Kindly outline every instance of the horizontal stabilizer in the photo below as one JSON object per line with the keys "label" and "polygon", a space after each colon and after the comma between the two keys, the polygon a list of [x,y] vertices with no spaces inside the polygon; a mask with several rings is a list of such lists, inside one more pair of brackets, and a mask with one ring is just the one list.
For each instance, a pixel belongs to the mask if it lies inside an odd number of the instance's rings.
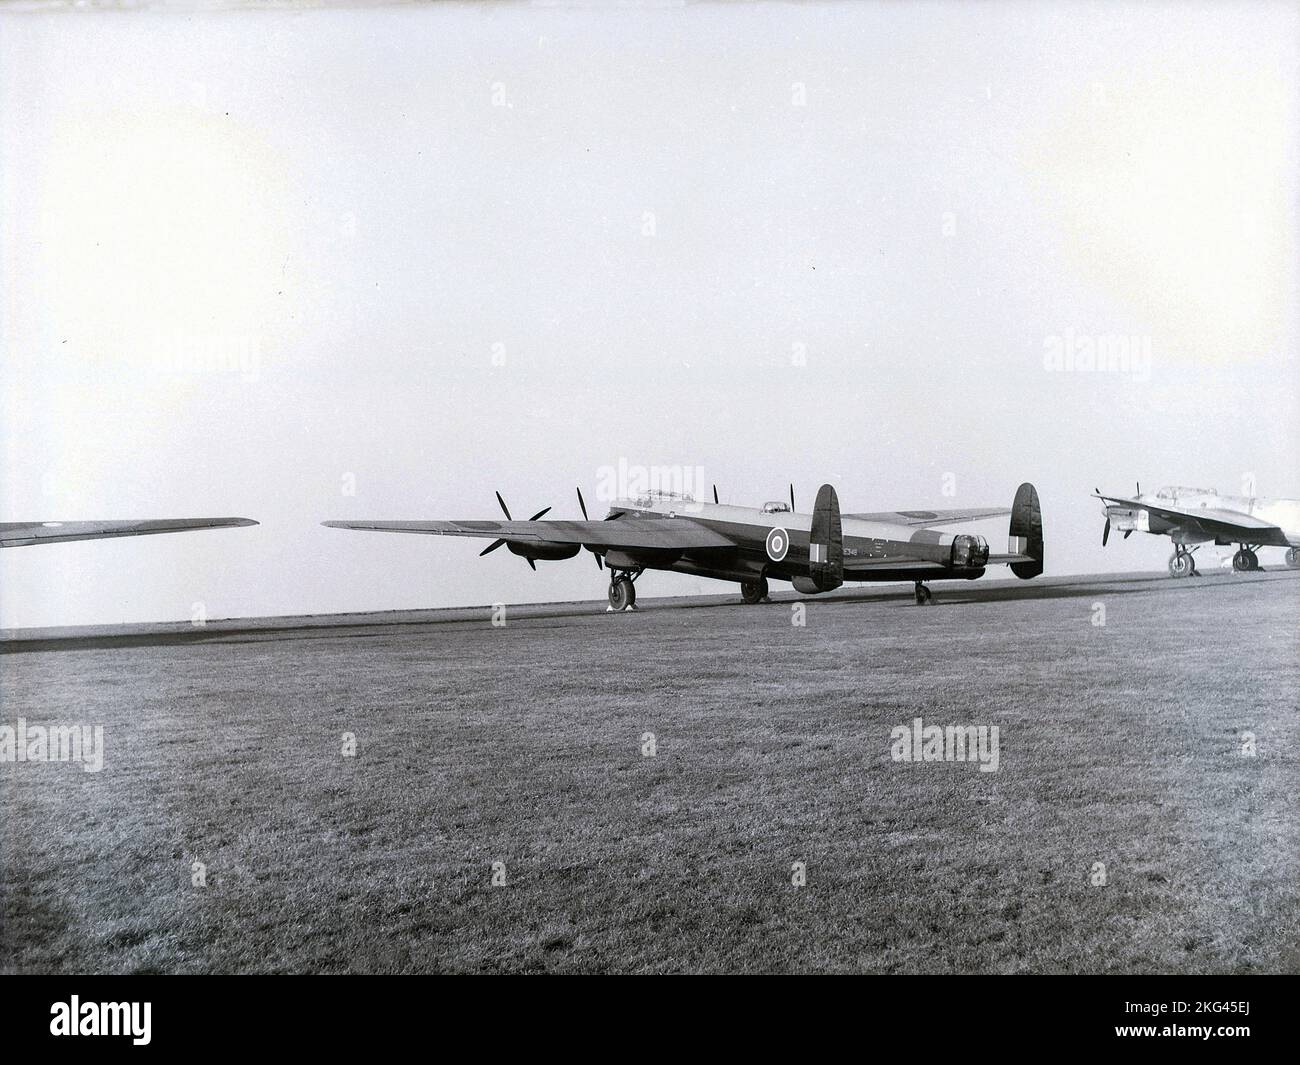
{"label": "horizontal stabilizer", "polygon": [[967,508],[963,509],[934,510],[924,509],[901,511],[843,514],[844,518],[848,519],[922,527],[927,527],[971,521],[987,518],[1005,516],[1011,513],[1008,508]]}

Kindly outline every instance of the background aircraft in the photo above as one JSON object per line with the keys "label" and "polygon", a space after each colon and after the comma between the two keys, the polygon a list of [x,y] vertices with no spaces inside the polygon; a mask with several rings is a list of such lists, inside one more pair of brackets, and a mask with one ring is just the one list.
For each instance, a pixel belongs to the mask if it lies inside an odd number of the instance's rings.
{"label": "background aircraft", "polygon": [[[740,583],[743,601],[756,604],[767,595],[769,579],[790,581],[797,591],[810,594],[832,590],[847,581],[912,581],[918,605],[930,602],[931,593],[924,582],[939,579],[976,579],[992,564],[1007,564],[1022,579],[1043,573],[1043,535],[1039,500],[1033,484],[1021,484],[1011,509],[922,510],[842,514],[832,485],[821,486],[812,514],[795,514],[792,501],[768,502],[758,509],[725,505],[703,503],[686,496],[660,492],[614,503],[604,521],[588,521],[585,502],[577,491],[584,521],[539,521],[549,507],[525,521],[514,521],[500,493],[496,494],[506,521],[326,521],[325,526],[362,530],[492,538],[482,556],[502,546],[530,562],[572,558],[585,546],[610,573],[609,610],[631,609],[635,602],[634,581],[647,569],[668,570]],[[1010,514],[1010,544],[1007,554],[991,554],[983,536],[934,532],[933,526]]]}
{"label": "background aircraft", "polygon": [[1105,505],[1106,518],[1102,536],[1104,547],[1113,528],[1123,532],[1125,540],[1133,531],[1170,536],[1175,548],[1167,564],[1173,577],[1195,575],[1194,546],[1209,542],[1222,546],[1238,543],[1239,548],[1233,557],[1233,569],[1239,572],[1261,569],[1256,551],[1261,546],[1287,547],[1286,562],[1289,568],[1300,568],[1300,500],[1291,500],[1219,495],[1216,490],[1165,486],[1153,494],[1141,494],[1139,484],[1134,498],[1111,497],[1094,490]]}
{"label": "background aircraft", "polygon": [[257,526],[257,521],[238,517],[197,518],[141,520],[15,523],[0,523],[0,547],[6,548],[91,539],[158,534],[214,528]]}

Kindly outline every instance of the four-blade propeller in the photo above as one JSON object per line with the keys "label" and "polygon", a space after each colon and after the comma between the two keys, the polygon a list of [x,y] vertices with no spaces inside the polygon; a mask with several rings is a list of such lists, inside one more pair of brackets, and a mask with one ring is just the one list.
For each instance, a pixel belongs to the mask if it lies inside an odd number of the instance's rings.
{"label": "four-blade propeller", "polygon": [[[491,553],[507,543],[506,538],[497,538],[479,553],[480,557]],[[509,508],[499,492],[494,493],[507,520],[513,520]],[[580,488],[577,488],[577,495],[579,504],[584,520],[589,520],[588,513]],[[548,506],[530,517],[528,521],[535,521],[540,519],[552,509]],[[603,561],[599,553],[594,555],[599,569],[603,571]],[[525,560],[535,572],[537,567],[533,559],[525,555]]]}
{"label": "four-blade propeller", "polygon": [[[480,552],[480,557],[484,556],[504,545],[507,541],[503,539],[496,539],[490,545]],[[500,493],[496,492],[496,498],[507,520],[513,520],[510,512]],[[538,520],[552,509],[548,506],[527,520]],[[525,558],[532,569],[536,571],[535,562],[530,558]]]}

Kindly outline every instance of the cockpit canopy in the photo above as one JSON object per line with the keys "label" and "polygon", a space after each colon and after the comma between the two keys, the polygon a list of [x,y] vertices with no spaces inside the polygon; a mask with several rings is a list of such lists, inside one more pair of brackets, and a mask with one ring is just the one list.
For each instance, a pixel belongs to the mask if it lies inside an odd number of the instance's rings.
{"label": "cockpit canopy", "polygon": [[787,502],[781,501],[770,501],[764,503],[762,507],[762,512],[767,514],[780,513],[791,513],[791,507]]}

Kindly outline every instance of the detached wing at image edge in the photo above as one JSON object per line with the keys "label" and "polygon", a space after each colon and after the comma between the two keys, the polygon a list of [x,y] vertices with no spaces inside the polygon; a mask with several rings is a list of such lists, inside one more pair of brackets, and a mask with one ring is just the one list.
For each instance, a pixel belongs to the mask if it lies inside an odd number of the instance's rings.
{"label": "detached wing at image edge", "polygon": [[258,521],[240,517],[219,517],[215,518],[190,518],[94,521],[0,523],[0,547],[4,548],[95,539],[160,534],[218,528],[257,526]]}

